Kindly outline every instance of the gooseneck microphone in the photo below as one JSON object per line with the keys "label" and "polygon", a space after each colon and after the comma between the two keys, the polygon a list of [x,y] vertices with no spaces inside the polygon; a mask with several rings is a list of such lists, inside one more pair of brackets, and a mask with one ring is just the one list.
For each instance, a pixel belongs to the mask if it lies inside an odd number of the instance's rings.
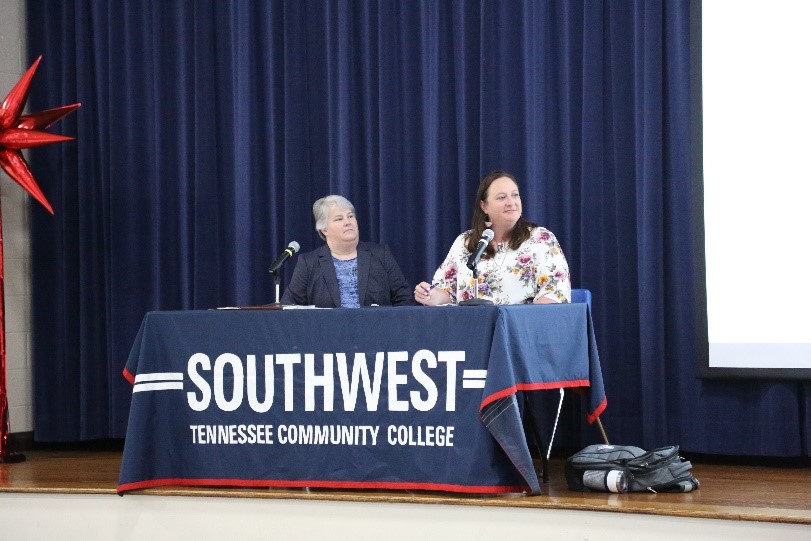
{"label": "gooseneck microphone", "polygon": [[494,238],[494,232],[490,229],[485,229],[474,252],[469,257],[466,264],[467,267],[472,270],[475,283],[475,297],[458,302],[459,306],[475,306],[490,305],[494,304],[492,300],[479,298],[479,278],[477,266],[482,256],[488,245]]}
{"label": "gooseneck microphone", "polygon": [[279,257],[272,264],[269,269],[269,274],[275,275],[282,266],[286,260],[293,256],[293,255],[299,251],[300,247],[299,243],[295,241],[291,241]]}
{"label": "gooseneck microphone", "polygon": [[469,269],[474,270],[476,267],[488,245],[494,239],[494,232],[490,229],[485,229],[482,234],[475,251],[468,258],[466,265]]}

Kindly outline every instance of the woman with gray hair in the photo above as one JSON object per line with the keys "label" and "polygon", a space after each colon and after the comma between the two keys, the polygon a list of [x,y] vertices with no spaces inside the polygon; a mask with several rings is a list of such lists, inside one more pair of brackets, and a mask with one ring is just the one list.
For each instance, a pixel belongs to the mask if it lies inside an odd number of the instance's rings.
{"label": "woman with gray hair", "polygon": [[354,207],[350,201],[339,195],[329,195],[316,201],[313,206],[316,229],[320,237],[326,241],[324,246],[299,256],[290,283],[281,300],[282,304],[309,305],[320,307],[358,307],[362,306],[411,304],[412,299],[409,285],[387,246],[368,242],[360,242],[358,226]]}

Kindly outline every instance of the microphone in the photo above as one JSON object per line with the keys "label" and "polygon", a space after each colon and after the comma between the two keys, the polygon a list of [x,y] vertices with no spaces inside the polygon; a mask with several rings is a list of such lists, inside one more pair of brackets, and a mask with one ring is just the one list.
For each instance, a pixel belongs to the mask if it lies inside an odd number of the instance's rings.
{"label": "microphone", "polygon": [[293,255],[299,251],[300,247],[299,243],[295,241],[291,241],[288,246],[270,267],[268,272],[275,275],[282,266],[286,260],[293,256]]}
{"label": "microphone", "polygon": [[469,269],[474,270],[482,256],[489,242],[493,240],[494,236],[494,232],[490,229],[485,229],[483,232],[476,249],[468,258],[466,265]]}

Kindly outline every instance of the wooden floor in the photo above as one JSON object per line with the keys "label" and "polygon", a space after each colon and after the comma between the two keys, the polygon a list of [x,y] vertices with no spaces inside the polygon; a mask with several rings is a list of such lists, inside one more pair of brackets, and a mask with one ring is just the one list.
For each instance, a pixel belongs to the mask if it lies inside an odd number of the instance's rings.
{"label": "wooden floor", "polygon": [[[462,496],[454,494],[401,491],[340,491],[336,490],[169,487],[143,490],[132,493],[146,495],[201,496],[236,498],[261,498],[413,503],[476,506],[492,506],[581,510],[801,524],[811,524],[811,468],[807,462],[765,466],[693,462],[695,475],[701,483],[700,490],[685,494],[624,494],[578,493],[567,490],[563,474],[563,460],[552,460],[550,467],[550,482],[543,487],[543,494],[536,496]],[[119,450],[39,450],[25,452],[25,462],[0,464],[0,493],[54,493],[115,495],[121,455]]]}

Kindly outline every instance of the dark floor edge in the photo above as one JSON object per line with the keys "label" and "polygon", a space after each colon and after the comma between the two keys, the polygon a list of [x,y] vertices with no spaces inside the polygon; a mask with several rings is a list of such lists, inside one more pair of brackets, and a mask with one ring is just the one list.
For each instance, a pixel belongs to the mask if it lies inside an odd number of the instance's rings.
{"label": "dark floor edge", "polygon": [[[260,490],[230,490],[222,488],[202,489],[198,487],[164,487],[144,489],[125,494],[123,498],[156,497],[183,497],[245,499],[271,499],[275,500],[355,502],[360,503],[442,505],[532,509],[549,511],[554,510],[626,514],[631,515],[666,516],[676,518],[811,525],[811,517],[794,516],[789,508],[779,515],[778,510],[770,509],[761,512],[708,508],[700,509],[680,509],[676,506],[667,508],[656,507],[610,506],[592,504],[560,502],[558,497],[538,496],[527,498],[457,497],[431,494],[421,495],[391,493],[357,494],[342,492],[276,489],[265,492]],[[55,494],[84,495],[107,495],[119,497],[114,490],[96,489],[40,489],[0,488],[0,494],[51,495]]]}

